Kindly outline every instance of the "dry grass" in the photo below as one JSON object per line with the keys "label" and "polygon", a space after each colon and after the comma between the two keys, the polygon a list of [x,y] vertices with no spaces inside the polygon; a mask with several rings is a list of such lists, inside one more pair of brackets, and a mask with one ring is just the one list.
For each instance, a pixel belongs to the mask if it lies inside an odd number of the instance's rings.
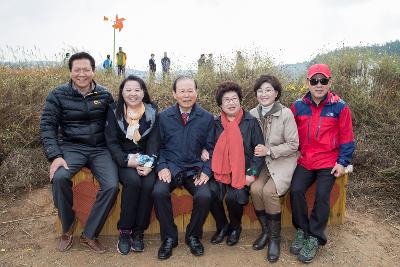
{"label": "dry grass", "polygon": [[[375,56],[344,50],[334,56],[321,57],[320,61],[331,65],[334,78],[334,90],[346,100],[352,110],[357,146],[354,158],[355,172],[351,176],[349,188],[349,205],[359,210],[364,210],[380,216],[382,220],[399,221],[400,217],[398,213],[400,184],[400,109],[398,104],[400,100],[400,59],[392,56]],[[10,194],[28,190],[47,183],[47,164],[42,153],[39,135],[39,120],[46,96],[52,88],[68,80],[68,70],[63,67],[11,68],[0,66],[0,192]],[[265,73],[277,75],[284,85],[283,104],[288,105],[305,92],[304,78],[294,81],[280,72],[271,60],[255,54],[249,56],[245,65],[238,67],[232,62],[223,62],[212,69],[205,69],[195,74],[199,87],[199,101],[201,105],[215,114],[219,111],[214,99],[214,93],[218,83],[224,80],[233,80],[239,83],[245,91],[243,105],[248,109],[254,107],[256,102],[252,89],[255,79],[261,74]],[[153,82],[147,81],[151,97],[158,105],[161,110],[172,103],[171,82]],[[101,72],[96,72],[96,81],[106,86],[116,95],[121,78]],[[172,73],[170,81],[176,77]]]}

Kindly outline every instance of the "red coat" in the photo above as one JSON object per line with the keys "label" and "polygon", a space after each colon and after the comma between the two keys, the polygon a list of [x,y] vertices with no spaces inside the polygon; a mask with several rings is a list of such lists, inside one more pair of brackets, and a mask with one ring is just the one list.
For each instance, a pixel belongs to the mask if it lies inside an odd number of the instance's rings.
{"label": "red coat", "polygon": [[348,106],[340,97],[329,91],[326,98],[318,106],[312,101],[310,92],[294,102],[291,107],[293,113],[297,124],[299,136],[299,150],[301,154],[298,160],[298,164],[309,170],[328,168],[333,168],[336,162],[345,167],[350,164],[355,147],[353,134],[351,112]]}

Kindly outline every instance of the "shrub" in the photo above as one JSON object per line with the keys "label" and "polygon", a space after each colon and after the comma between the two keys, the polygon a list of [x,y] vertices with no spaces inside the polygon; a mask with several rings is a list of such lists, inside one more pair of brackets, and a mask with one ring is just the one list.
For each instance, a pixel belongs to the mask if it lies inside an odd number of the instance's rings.
{"label": "shrub", "polygon": [[[351,177],[349,197],[363,197],[376,204],[388,195],[399,193],[400,132],[400,58],[394,55],[381,55],[364,50],[342,49],[332,53],[318,56],[315,61],[329,64],[333,72],[333,91],[339,94],[348,104],[352,111],[357,146],[354,157],[355,172]],[[48,164],[42,155],[39,133],[39,121],[45,99],[51,89],[69,79],[69,71],[64,67],[26,67],[12,68],[0,66],[0,193],[14,193],[19,190],[26,190],[47,183]],[[240,64],[221,58],[213,65],[203,69],[194,75],[198,82],[200,104],[215,114],[220,113],[214,99],[215,91],[219,83],[226,80],[234,80],[243,87],[243,106],[248,110],[257,104],[252,88],[255,80],[260,74],[274,74],[281,80],[284,90],[281,101],[288,106],[307,91],[305,84],[305,73],[297,80],[287,76],[279,70],[272,60],[256,53],[246,55],[246,60]],[[179,72],[171,74],[167,81],[147,81],[151,98],[156,102],[161,110],[175,102],[172,96],[172,82]],[[97,71],[95,80],[109,88],[115,97],[122,78],[113,74]],[[391,205],[398,206],[399,201],[395,200]],[[393,185],[385,187],[381,183]],[[384,212],[391,212],[386,207]]]}

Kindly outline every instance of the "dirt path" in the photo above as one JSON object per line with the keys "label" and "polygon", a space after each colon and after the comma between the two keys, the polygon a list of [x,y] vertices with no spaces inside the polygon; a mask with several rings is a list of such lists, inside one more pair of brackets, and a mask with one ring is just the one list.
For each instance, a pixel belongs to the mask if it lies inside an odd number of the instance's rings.
{"label": "dirt path", "polygon": [[[191,255],[188,248],[184,243],[181,234],[180,244],[169,261],[159,261],[156,257],[160,239],[157,235],[145,236],[146,251],[140,254],[132,253],[126,256],[117,255],[115,248],[116,237],[100,237],[108,248],[108,252],[103,255],[96,255],[79,245],[76,239],[71,250],[65,253],[60,253],[56,249],[58,235],[55,230],[54,224],[56,213],[53,207],[50,189],[46,188],[35,190],[17,199],[0,200],[0,266],[145,266],[261,266],[269,264],[264,260],[266,251],[253,251],[251,245],[257,234],[255,231],[245,231],[242,235],[240,242],[234,247],[228,247],[224,244],[213,246],[208,241],[212,233],[206,233],[204,238],[205,256],[197,258]],[[328,227],[327,234],[329,240],[327,245],[320,249],[318,256],[310,266],[329,266],[333,265],[350,266],[400,266],[400,225],[391,225],[386,222],[379,222],[370,216],[352,210],[348,210],[345,224],[338,226]],[[301,266],[293,255],[288,252],[288,247],[294,232],[292,228],[285,228],[283,232],[282,252],[280,261],[273,266]],[[6,222],[25,218],[35,218],[11,222]]]}

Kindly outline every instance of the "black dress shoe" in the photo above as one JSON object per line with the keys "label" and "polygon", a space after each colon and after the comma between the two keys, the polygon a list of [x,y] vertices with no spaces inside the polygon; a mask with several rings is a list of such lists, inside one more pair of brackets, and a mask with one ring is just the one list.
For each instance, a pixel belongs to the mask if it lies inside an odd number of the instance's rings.
{"label": "black dress shoe", "polygon": [[168,258],[171,257],[173,248],[177,247],[178,243],[178,241],[173,239],[174,238],[166,238],[161,245],[158,251],[158,258],[163,260]]}
{"label": "black dress shoe", "polygon": [[221,230],[217,230],[214,234],[211,239],[211,243],[213,244],[217,244],[221,243],[224,239],[224,237],[228,235],[228,233],[229,225],[225,225]]}
{"label": "black dress shoe", "polygon": [[204,254],[204,248],[202,244],[198,238],[194,236],[188,236],[190,237],[186,238],[186,243],[190,248],[191,253],[196,256],[200,256]]}
{"label": "black dress shoe", "polygon": [[238,243],[240,237],[241,231],[241,227],[240,227],[237,229],[231,230],[231,231],[227,239],[226,243],[228,246],[232,246]]}

